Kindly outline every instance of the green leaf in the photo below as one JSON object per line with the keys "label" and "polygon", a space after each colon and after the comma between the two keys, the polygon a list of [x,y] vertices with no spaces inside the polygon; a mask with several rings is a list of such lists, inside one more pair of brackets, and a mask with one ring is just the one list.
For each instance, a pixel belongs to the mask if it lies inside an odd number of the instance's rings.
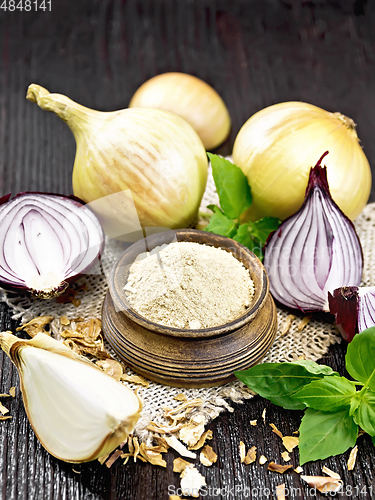
{"label": "green leaf", "polygon": [[232,238],[236,234],[237,230],[235,223],[229,218],[223,214],[219,207],[213,205],[209,205],[211,206],[207,207],[214,211],[214,213],[210,220],[209,224],[205,228],[206,231],[211,232]]}
{"label": "green leaf", "polygon": [[298,362],[290,363],[265,363],[251,367],[247,370],[235,372],[236,377],[247,385],[251,389],[261,396],[269,400],[273,403],[288,409],[304,409],[306,404],[294,400],[294,394],[306,385],[325,376],[339,375],[329,367],[324,365],[319,365],[312,361],[303,360]]}
{"label": "green leaf", "polygon": [[358,427],[353,418],[349,416],[349,409],[336,412],[327,412],[317,411],[310,408],[306,410],[299,429],[300,434],[299,441],[300,465],[306,464],[306,462],[324,459],[328,457],[343,453],[349,448],[354,446],[358,435]]}
{"label": "green leaf", "polygon": [[263,248],[270,233],[278,228],[280,224],[279,219],[271,217],[266,217],[254,222],[248,222],[240,225],[234,239],[254,252],[259,258],[263,258]]}
{"label": "green leaf", "polygon": [[239,225],[236,235],[232,238],[236,241],[240,243],[252,251],[257,257],[262,258],[263,256],[263,244],[252,236],[250,228],[248,223]]}
{"label": "green leaf", "polygon": [[316,410],[327,411],[340,410],[350,406],[351,400],[356,394],[356,388],[354,382],[352,382],[343,377],[332,377],[328,376],[316,381],[314,381],[305,386],[294,395],[293,399],[302,403],[308,407]]}
{"label": "green leaf", "polygon": [[361,397],[358,395],[361,393],[357,392],[351,400],[350,403],[350,409],[349,414],[352,416],[354,412],[358,407],[361,401]]}
{"label": "green leaf", "polygon": [[222,214],[223,212],[217,205],[211,204],[206,206],[208,207],[207,208],[216,213],[216,212],[220,211]]}
{"label": "green leaf", "polygon": [[240,215],[252,205],[252,197],[250,187],[248,183],[247,178],[241,169],[228,160],[217,155],[207,153],[211,162],[213,176],[222,209],[227,216],[232,219],[239,219]]}
{"label": "green leaf", "polygon": [[361,396],[361,400],[359,405],[356,409],[353,414],[353,418],[356,423],[366,432],[371,436],[375,436],[375,395],[372,391],[366,390]]}
{"label": "green leaf", "polygon": [[352,377],[360,382],[364,383],[364,387],[369,387],[375,391],[375,327],[372,327],[356,335],[351,342],[348,344],[346,358],[345,356],[347,370]]}
{"label": "green leaf", "polygon": [[280,226],[281,222],[278,218],[270,217],[265,217],[254,222],[249,222],[251,229],[252,236],[260,241],[264,244],[266,241],[270,233],[276,230]]}
{"label": "green leaf", "polygon": [[333,371],[332,368],[326,365],[321,365],[313,361],[309,360],[299,360],[292,363],[298,365],[299,365],[304,367],[309,373],[314,374],[318,374],[324,376],[331,376],[329,375],[339,376],[338,372]]}

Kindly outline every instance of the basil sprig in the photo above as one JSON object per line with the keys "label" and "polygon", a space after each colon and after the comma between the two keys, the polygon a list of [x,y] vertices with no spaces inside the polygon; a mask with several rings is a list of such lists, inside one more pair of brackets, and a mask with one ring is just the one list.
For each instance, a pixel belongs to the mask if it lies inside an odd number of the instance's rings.
{"label": "basil sprig", "polygon": [[258,394],[273,403],[286,409],[300,410],[306,407],[304,403],[295,398],[298,391],[314,381],[322,379],[325,376],[340,375],[329,367],[324,365],[319,365],[313,361],[302,360],[292,363],[264,363],[253,367],[247,370],[235,372],[236,376]]}
{"label": "basil sprig", "polygon": [[232,238],[245,246],[254,252],[259,258],[263,259],[263,247],[270,233],[278,228],[280,224],[279,219],[272,217],[265,217],[254,222],[248,222],[242,223],[241,219],[243,215],[252,205],[252,197],[251,190],[246,176],[241,169],[228,160],[217,155],[207,153],[211,162],[213,176],[220,202],[220,207],[213,205],[207,206],[213,213],[205,230],[211,232]]}
{"label": "basil sprig", "polygon": [[292,363],[264,363],[243,371],[235,372],[235,375],[251,389],[261,396],[286,409],[306,409],[299,430],[300,434],[299,441],[300,464],[343,453],[355,444],[360,427],[371,436],[375,446],[375,326],[355,336],[348,346],[345,360],[348,373],[356,380],[352,381],[340,376],[329,367],[310,361],[300,361]]}

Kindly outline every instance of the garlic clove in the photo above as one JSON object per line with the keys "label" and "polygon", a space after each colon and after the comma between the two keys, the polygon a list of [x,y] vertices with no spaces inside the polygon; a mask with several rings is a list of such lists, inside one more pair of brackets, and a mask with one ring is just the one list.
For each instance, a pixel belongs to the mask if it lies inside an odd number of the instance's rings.
{"label": "garlic clove", "polygon": [[42,445],[54,456],[65,461],[78,463],[93,460],[111,452],[126,439],[133,430],[140,415],[141,405],[139,398],[129,389],[106,374],[92,363],[74,353],[61,343],[42,333],[37,334],[32,340],[21,340],[6,331],[0,334],[0,345],[9,356],[18,369],[25,408],[31,425]]}

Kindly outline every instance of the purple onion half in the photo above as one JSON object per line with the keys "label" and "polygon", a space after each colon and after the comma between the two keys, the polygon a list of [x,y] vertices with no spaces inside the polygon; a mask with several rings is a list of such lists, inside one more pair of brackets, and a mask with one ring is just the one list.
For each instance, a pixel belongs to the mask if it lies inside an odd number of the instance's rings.
{"label": "purple onion half", "polygon": [[350,343],[356,333],[360,333],[368,328],[375,326],[375,287],[361,287],[351,286],[349,287],[342,287],[333,291],[333,294],[329,293],[329,302],[330,312],[334,314],[337,326],[343,338]]}
{"label": "purple onion half", "polygon": [[0,240],[2,247],[0,254],[0,284],[5,288],[30,291],[35,296],[43,298],[53,298],[64,292],[69,282],[86,271],[98,261],[104,246],[104,233],[98,220],[91,210],[76,198],[53,194],[25,192],[18,195],[10,200],[8,195],[0,199]]}
{"label": "purple onion half", "polygon": [[311,169],[303,205],[296,213],[284,221],[270,237],[266,244],[264,262],[270,281],[270,290],[275,299],[288,307],[306,312],[329,311],[328,293],[342,286],[359,286],[363,268],[363,255],[361,245],[353,224],[344,214],[331,197],[328,185],[326,167],[321,167],[321,162],[326,153],[320,159],[315,167]]}

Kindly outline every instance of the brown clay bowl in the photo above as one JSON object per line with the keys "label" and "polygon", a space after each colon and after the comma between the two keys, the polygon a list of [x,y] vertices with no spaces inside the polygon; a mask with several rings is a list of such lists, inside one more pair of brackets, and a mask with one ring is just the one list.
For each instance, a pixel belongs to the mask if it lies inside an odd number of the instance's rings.
{"label": "brown clay bowl", "polygon": [[[120,358],[136,372],[151,380],[164,384],[179,387],[206,387],[223,384],[234,379],[233,371],[246,369],[260,361],[272,345],[276,333],[277,321],[275,305],[269,291],[269,284],[266,272],[260,260],[249,250],[235,241],[226,237],[207,232],[190,229],[183,229],[154,234],[130,246],[116,262],[111,272],[108,291],[103,304],[102,321],[104,336]],[[138,254],[175,240],[195,242],[221,248],[233,254],[249,270],[255,289],[253,300],[247,312],[242,316],[221,326],[196,330],[173,328],[155,323],[143,317],[130,307],[123,289],[126,283],[130,266]]]}

